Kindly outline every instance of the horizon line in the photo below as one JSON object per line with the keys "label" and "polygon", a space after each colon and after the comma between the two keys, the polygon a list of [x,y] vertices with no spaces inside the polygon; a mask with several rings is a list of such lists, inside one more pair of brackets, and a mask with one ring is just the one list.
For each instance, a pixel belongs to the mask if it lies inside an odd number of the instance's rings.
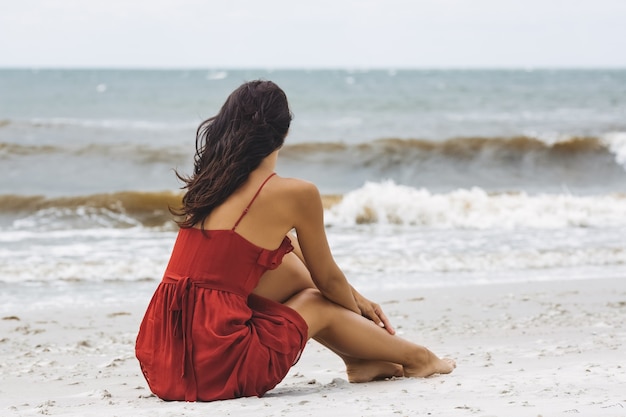
{"label": "horizon line", "polygon": [[222,71],[337,71],[357,72],[378,71],[468,71],[523,71],[566,70],[626,70],[626,66],[517,66],[417,66],[297,66],[219,66],[152,66],[78,65],[59,66],[51,65],[0,65],[0,70],[29,70],[33,71],[46,70],[99,70],[158,71],[201,71],[205,70]]}

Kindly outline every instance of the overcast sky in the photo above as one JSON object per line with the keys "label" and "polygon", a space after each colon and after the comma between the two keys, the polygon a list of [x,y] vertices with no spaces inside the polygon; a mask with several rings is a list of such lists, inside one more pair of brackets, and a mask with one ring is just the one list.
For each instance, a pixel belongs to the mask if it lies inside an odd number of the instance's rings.
{"label": "overcast sky", "polygon": [[357,68],[524,67],[626,67],[626,0],[256,0],[0,0],[0,67],[146,67],[169,68],[191,67],[238,68]]}

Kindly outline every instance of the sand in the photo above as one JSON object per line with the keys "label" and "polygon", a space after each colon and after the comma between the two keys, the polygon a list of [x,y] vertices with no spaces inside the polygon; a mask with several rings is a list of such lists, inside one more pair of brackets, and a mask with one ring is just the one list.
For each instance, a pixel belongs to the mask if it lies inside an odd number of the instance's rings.
{"label": "sand", "polygon": [[486,416],[626,416],[626,278],[600,278],[591,280],[539,282],[383,292],[368,295],[381,303],[402,336],[426,345],[438,354],[457,358],[458,367],[453,374],[422,379],[405,378],[361,384],[348,384],[340,360],[315,342],[310,342],[302,358],[281,384],[262,398],[249,398],[208,403],[163,402],[149,392],[134,357],[134,339],[148,299],[142,305],[96,306],[75,305],[9,312],[0,321],[0,416],[58,415],[63,416],[196,416],[219,415],[246,416]]}

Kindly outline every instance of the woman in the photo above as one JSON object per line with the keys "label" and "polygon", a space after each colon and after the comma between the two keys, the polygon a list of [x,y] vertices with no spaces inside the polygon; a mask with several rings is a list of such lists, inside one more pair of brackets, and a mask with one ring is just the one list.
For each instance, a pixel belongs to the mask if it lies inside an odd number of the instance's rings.
{"label": "woman", "polygon": [[[208,401],[248,396],[261,396],[281,381],[299,357],[308,339],[313,338],[339,355],[345,363],[350,382],[363,382],[395,376],[424,377],[436,373],[450,373],[456,365],[453,360],[439,358],[427,349],[398,337],[379,305],[368,300],[351,287],[333,259],[325,234],[321,197],[315,186],[302,180],[278,177],[274,172],[279,150],[288,132],[291,117],[285,93],[271,81],[254,81],[242,85],[230,95],[218,114],[202,123],[197,132],[194,173],[189,177],[178,176],[185,182],[186,192],[180,212],[180,230],[166,272],[149,305],[137,338],[136,354],[151,391],[164,400]],[[297,239],[287,234],[296,230]]]}

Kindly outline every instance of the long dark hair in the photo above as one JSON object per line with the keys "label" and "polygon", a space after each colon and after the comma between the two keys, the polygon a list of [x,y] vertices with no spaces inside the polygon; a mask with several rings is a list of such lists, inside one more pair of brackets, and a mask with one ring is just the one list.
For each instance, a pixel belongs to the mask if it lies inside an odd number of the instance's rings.
{"label": "long dark hair", "polygon": [[188,228],[202,222],[208,215],[246,181],[252,171],[258,167],[263,159],[282,146],[292,119],[285,93],[274,82],[257,80],[245,83],[238,88],[229,96],[217,115],[202,122],[196,132],[196,151],[194,159],[194,170],[192,176],[184,176],[176,171],[177,177],[186,184],[182,188],[187,190],[182,200],[182,206],[179,210],[171,209],[172,213],[179,217],[178,223],[181,228]]}

